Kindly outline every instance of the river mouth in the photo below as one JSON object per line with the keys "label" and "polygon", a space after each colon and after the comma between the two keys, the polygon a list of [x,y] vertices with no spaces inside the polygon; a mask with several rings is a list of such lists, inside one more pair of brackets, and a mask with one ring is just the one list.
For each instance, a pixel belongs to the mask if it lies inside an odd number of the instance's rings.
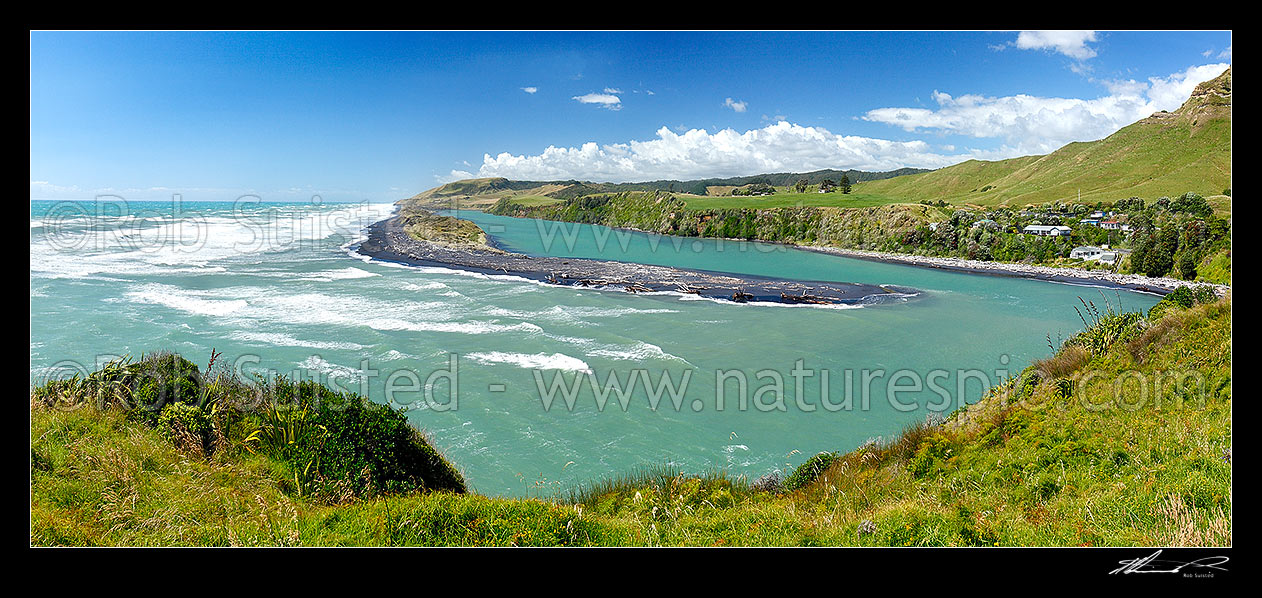
{"label": "river mouth", "polygon": [[[919,296],[920,290],[904,286],[821,280],[800,280],[762,274],[736,273],[710,268],[681,267],[653,256],[657,264],[639,262],[627,244],[627,231],[618,231],[622,241],[611,246],[599,240],[595,252],[581,250],[574,236],[564,232],[565,251],[550,256],[548,251],[518,251],[513,239],[502,236],[502,227],[487,227],[488,242],[498,250],[448,246],[418,240],[405,233],[399,216],[373,224],[368,228],[366,238],[353,251],[370,258],[423,267],[448,267],[489,275],[512,276],[555,285],[653,295],[671,295],[746,304],[767,304],[835,308],[843,308],[902,301]],[[637,235],[639,245],[652,247],[654,253],[668,239],[666,247],[675,247],[674,256],[687,255],[678,250],[685,242],[697,252],[713,246],[679,237]],[[610,239],[613,228],[588,228],[597,239]],[[739,251],[747,251],[747,245],[737,245]]]}

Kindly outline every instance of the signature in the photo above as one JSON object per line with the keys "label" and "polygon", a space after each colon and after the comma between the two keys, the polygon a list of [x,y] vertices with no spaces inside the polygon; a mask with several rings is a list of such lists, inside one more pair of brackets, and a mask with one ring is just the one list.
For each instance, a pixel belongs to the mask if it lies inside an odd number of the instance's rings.
{"label": "signature", "polygon": [[1163,551],[1159,550],[1147,557],[1118,561],[1122,566],[1110,572],[1110,574],[1153,573],[1181,573],[1185,568],[1225,571],[1227,570],[1219,565],[1225,564],[1230,558],[1225,556],[1216,556],[1206,557],[1187,562],[1157,559]]}

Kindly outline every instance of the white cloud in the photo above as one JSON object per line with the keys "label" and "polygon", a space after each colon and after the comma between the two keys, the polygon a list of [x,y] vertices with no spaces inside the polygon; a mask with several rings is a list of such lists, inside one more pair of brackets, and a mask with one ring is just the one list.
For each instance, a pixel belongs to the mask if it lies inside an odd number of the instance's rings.
{"label": "white cloud", "polygon": [[460,172],[464,178],[497,176],[529,180],[575,179],[616,182],[734,176],[771,172],[803,172],[827,168],[841,169],[888,170],[909,166],[935,168],[974,158],[994,159],[1012,156],[1010,148],[989,152],[976,152],[948,155],[934,153],[930,145],[922,141],[903,142],[834,134],[822,128],[802,126],[787,122],[779,122],[762,128],[741,132],[725,129],[710,133],[701,129],[691,129],[678,134],[665,125],[656,131],[656,137],[649,140],[603,145],[589,142],[577,147],[548,147],[537,155],[487,154],[476,174]]}
{"label": "white cloud", "polygon": [[39,180],[37,181],[30,181],[30,197],[35,198],[58,198],[69,195],[80,194],[81,190],[77,185],[60,185],[54,184],[48,181]]}
{"label": "white cloud", "polygon": [[604,92],[608,94],[619,94],[623,93],[622,90],[616,88],[606,87],[605,89],[604,87]]}
{"label": "white cloud", "polygon": [[440,184],[444,184],[460,180],[476,178],[478,176],[471,172],[463,170],[454,169],[446,175],[435,175],[436,182]]}
{"label": "white cloud", "polygon": [[537,92],[539,88],[532,86],[528,86],[526,87],[522,87],[521,90],[529,94],[533,94]]}
{"label": "white cloud", "polygon": [[1051,151],[1069,142],[1101,138],[1158,110],[1175,110],[1198,83],[1220,75],[1228,64],[1209,64],[1145,81],[1122,80],[1101,82],[1110,94],[1097,99],[1051,98],[1023,95],[995,97],[933,93],[939,108],[882,108],[868,112],[862,119],[894,125],[911,132],[922,131],[1001,140],[999,148],[989,150],[967,149],[951,143],[933,145],[923,140],[901,141],[835,134],[825,129],[780,121],[742,132],[731,129],[714,130],[660,127],[652,139],[602,145],[589,141],[576,147],[549,147],[537,154],[486,154],[477,169],[453,170],[448,177],[438,177],[442,182],[464,178],[498,176],[528,180],[576,179],[614,182],[735,176],[772,172],[803,172],[827,168],[878,171],[907,167],[938,168],[970,159],[994,160]]}
{"label": "white cloud", "polygon": [[612,94],[590,93],[580,96],[574,96],[572,99],[585,104],[595,104],[611,110],[617,110],[621,108],[621,99],[617,96]]}
{"label": "white cloud", "polygon": [[1092,31],[1055,30],[1051,31],[1021,31],[1014,45],[1020,49],[1034,49],[1051,50],[1079,61],[1085,60],[1096,56],[1096,50],[1085,44],[1096,41],[1096,33]]}
{"label": "white cloud", "polygon": [[724,101],[724,106],[730,108],[738,113],[742,113],[746,111],[747,107],[747,103],[743,101],[735,101],[729,97]]}
{"label": "white cloud", "polygon": [[1217,58],[1222,59],[1231,60],[1232,56],[1232,49],[1230,44],[1225,50],[1218,54]]}
{"label": "white cloud", "polygon": [[997,97],[974,95],[953,96],[937,91],[932,95],[939,109],[911,108],[882,108],[868,111],[862,119],[897,126],[909,132],[930,131],[981,138],[999,139],[1022,154],[1048,153],[1072,141],[1087,141],[1103,138],[1123,127],[1160,110],[1175,110],[1186,100],[1198,83],[1214,78],[1227,68],[1227,63],[1192,67],[1166,77],[1153,77],[1144,82],[1130,80],[1102,82],[1111,94],[1097,99],[1052,98],[1023,95]]}

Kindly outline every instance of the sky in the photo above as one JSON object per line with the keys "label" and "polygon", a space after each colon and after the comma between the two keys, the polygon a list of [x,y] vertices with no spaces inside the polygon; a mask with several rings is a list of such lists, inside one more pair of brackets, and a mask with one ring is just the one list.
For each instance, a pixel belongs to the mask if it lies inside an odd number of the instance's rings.
{"label": "sky", "polygon": [[496,176],[529,180],[575,179],[613,182],[720,177],[836,168],[876,171],[907,167],[938,168],[970,159],[993,160],[1049,152],[1069,142],[1100,139],[1156,111],[1177,109],[1197,83],[1215,77],[1231,64],[1231,31],[1135,31],[679,32],[30,32],[30,199],[89,199],[105,194],[135,200],[231,200],[250,194],[268,201],[391,201],[461,178]]}

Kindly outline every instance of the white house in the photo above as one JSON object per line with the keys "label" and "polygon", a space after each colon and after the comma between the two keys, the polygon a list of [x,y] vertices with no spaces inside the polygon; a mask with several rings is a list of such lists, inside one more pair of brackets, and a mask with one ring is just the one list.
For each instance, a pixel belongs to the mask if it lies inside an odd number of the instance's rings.
{"label": "white house", "polygon": [[1071,250],[1070,259],[1082,259],[1086,261],[1092,261],[1100,259],[1101,255],[1107,251],[1101,247],[1089,246],[1080,246]]}
{"label": "white house", "polygon": [[1081,259],[1085,261],[1097,261],[1104,264],[1115,265],[1122,257],[1131,252],[1128,250],[1123,250],[1111,249],[1107,246],[1102,247],[1088,246],[1081,246],[1073,249],[1070,254],[1070,258],[1075,259]]}
{"label": "white house", "polygon": [[1023,234],[1030,234],[1040,236],[1067,236],[1071,233],[1071,229],[1067,226],[1059,225],[1055,226],[1051,225],[1029,225],[1023,228]]}

